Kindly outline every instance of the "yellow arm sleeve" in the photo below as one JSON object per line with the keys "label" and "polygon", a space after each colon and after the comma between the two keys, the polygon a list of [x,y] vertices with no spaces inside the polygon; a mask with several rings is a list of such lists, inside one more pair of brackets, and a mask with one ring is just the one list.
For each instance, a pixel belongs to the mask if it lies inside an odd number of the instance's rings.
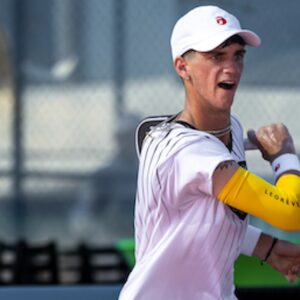
{"label": "yellow arm sleeve", "polygon": [[300,230],[300,177],[296,175],[286,174],[280,177],[275,186],[271,184],[250,172],[239,167],[235,173],[225,185],[219,194],[218,199],[227,204],[257,217],[276,227],[287,231]]}

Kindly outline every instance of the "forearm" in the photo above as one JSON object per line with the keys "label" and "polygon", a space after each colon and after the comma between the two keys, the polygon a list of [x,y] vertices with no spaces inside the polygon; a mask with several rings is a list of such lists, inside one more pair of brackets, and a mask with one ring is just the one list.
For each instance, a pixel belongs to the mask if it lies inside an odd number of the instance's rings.
{"label": "forearm", "polygon": [[252,254],[252,256],[254,256],[258,258],[263,261],[264,260],[265,260],[267,254],[272,244],[274,238],[271,236],[264,233],[261,233],[260,237],[259,238]]}
{"label": "forearm", "polygon": [[253,256],[255,256],[261,260],[269,264],[273,268],[284,275],[288,281],[293,282],[300,276],[300,245],[294,244],[288,241],[277,239],[268,235],[263,233],[260,237],[253,252]]}

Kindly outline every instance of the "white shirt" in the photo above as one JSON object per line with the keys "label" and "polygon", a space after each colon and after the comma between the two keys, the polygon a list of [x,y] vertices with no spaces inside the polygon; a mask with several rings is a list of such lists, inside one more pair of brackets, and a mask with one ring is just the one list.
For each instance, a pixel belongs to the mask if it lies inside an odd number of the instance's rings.
{"label": "white shirt", "polygon": [[233,268],[234,262],[241,252],[248,223],[248,218],[242,219],[228,207],[212,195],[212,176],[215,169],[221,162],[228,160],[245,161],[242,129],[236,118],[232,117],[232,134],[233,144],[230,152],[218,138],[206,133],[185,127],[173,122],[160,125],[153,129],[145,139],[141,152],[135,213],[136,264],[121,292],[119,300],[162,300],[235,299],[233,279]]}

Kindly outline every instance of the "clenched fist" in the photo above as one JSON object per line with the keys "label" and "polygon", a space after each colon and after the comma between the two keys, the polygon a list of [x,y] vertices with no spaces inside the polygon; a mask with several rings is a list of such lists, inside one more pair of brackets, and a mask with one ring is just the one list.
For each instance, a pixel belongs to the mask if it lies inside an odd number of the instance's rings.
{"label": "clenched fist", "polygon": [[252,143],[256,145],[261,152],[264,159],[271,162],[275,159],[280,155],[286,153],[295,153],[295,149],[294,145],[293,140],[287,128],[284,124],[280,123],[275,123],[277,124],[272,124],[264,126],[260,128],[255,132],[254,130],[249,130],[247,134],[249,139]]}

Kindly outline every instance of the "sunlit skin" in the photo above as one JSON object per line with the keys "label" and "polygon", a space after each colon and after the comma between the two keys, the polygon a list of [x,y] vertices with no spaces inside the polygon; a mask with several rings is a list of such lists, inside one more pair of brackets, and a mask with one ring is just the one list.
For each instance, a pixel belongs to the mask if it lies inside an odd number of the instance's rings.
{"label": "sunlit skin", "polygon": [[[245,51],[245,46],[236,43],[223,47],[218,47],[209,52],[200,52],[192,51],[182,57],[176,58],[174,65],[177,72],[182,79],[185,87],[186,96],[184,109],[178,118],[185,121],[202,130],[212,130],[221,129],[229,125],[230,121],[230,113],[236,91],[243,71]],[[224,137],[225,141],[229,137]]]}

